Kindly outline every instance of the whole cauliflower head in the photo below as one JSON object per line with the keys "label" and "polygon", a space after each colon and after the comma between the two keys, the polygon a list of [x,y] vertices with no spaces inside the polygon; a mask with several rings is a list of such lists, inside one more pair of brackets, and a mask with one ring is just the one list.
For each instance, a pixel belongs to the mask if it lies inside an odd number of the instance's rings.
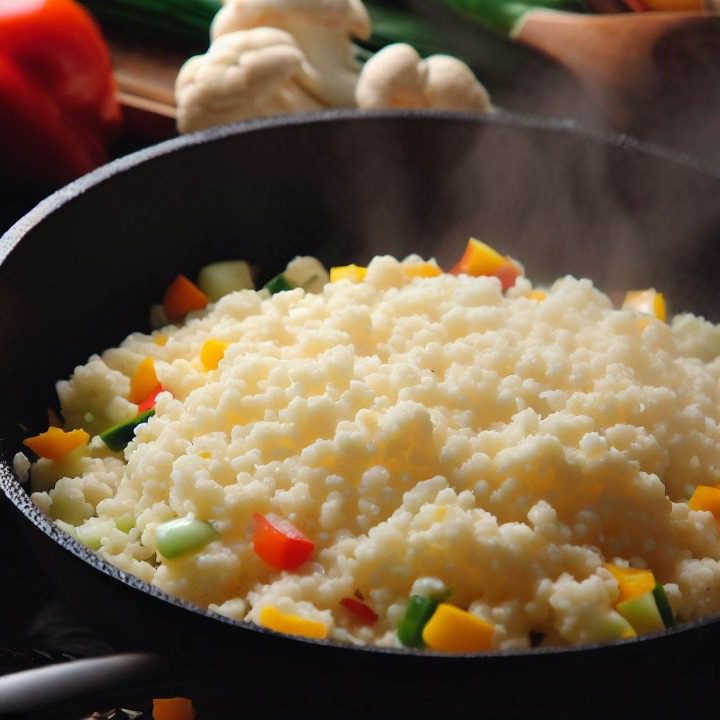
{"label": "whole cauliflower head", "polygon": [[323,106],[303,87],[301,80],[306,58],[294,38],[286,32],[269,26],[255,29],[233,32],[216,39],[205,54],[190,58],[181,68],[176,80],[175,88],[178,130],[183,133],[246,119],[278,114],[317,110]]}
{"label": "whole cauliflower head", "polygon": [[354,93],[360,70],[353,38],[366,39],[371,35],[371,23],[366,9],[361,0],[227,0],[210,25],[212,42],[229,33],[266,27],[282,30],[293,36],[304,54],[303,71],[300,82],[306,92],[314,96],[320,104],[335,107],[351,107],[355,105]]}
{"label": "whole cauliflower head", "polygon": [[363,109],[396,108],[434,108],[465,111],[487,111],[491,109],[490,98],[486,90],[466,64],[456,58],[445,55],[434,55],[424,59],[408,44],[398,43],[387,46],[376,53],[365,63],[356,87],[355,95],[357,106]]}

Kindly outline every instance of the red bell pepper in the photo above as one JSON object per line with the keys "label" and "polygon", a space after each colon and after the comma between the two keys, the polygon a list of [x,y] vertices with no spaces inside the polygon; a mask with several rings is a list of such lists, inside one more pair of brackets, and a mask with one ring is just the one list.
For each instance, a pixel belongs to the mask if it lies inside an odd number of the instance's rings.
{"label": "red bell pepper", "polygon": [[156,399],[159,394],[165,390],[160,382],[158,383],[143,401],[138,404],[138,415],[151,409],[155,406]]}
{"label": "red bell pepper", "polygon": [[122,120],[121,111],[115,95],[115,85],[109,49],[99,27],[91,15],[74,0],[1,0],[0,5],[0,166],[13,177],[45,183],[60,184],[67,182],[99,166],[108,159],[107,149],[116,136]]}
{"label": "red bell pepper", "polygon": [[352,597],[345,597],[339,602],[342,606],[355,615],[357,619],[368,625],[374,625],[380,617],[368,605],[356,598]]}
{"label": "red bell pepper", "polygon": [[266,563],[279,570],[294,570],[311,557],[314,549],[314,543],[286,519],[273,513],[265,515],[256,512],[252,515],[255,522],[253,538],[253,544],[256,554]]}

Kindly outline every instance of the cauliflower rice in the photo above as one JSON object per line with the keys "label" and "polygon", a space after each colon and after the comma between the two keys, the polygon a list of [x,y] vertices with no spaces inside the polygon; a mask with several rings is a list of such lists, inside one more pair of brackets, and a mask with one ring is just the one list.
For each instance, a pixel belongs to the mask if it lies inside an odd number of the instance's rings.
{"label": "cauliflower rice", "polygon": [[[605,563],[651,569],[677,615],[686,621],[720,611],[720,529],[714,514],[687,506],[695,486],[720,484],[720,328],[700,318],[681,314],[668,323],[618,308],[587,279],[560,278],[537,300],[524,277],[504,294],[497,278],[446,274],[425,278],[407,278],[404,262],[384,256],[373,258],[364,281],[329,282],[319,294],[244,290],[233,293],[159,332],[131,334],[120,346],[93,356],[57,387],[66,429],[85,428],[93,437],[90,444],[58,460],[36,459],[30,470],[34,501],[41,509],[112,564],[173,595],[237,620],[258,623],[264,607],[321,624],[334,641],[400,647],[397,631],[410,595],[448,590],[450,603],[493,625],[493,649],[528,648],[531,635],[542,634],[544,645],[582,644],[602,639],[603,620],[613,615],[620,589]],[[254,513],[274,513],[288,520],[314,542],[313,556],[294,571],[274,570],[253,551]],[[109,426],[137,415],[138,407],[127,399],[134,370],[145,357],[152,357],[162,387],[154,413],[122,452],[112,452],[97,435]],[[157,552],[156,529],[166,521],[189,516],[209,521],[219,535],[201,549],[168,559]],[[198,359],[202,345],[211,337],[228,344],[218,368],[207,372]],[[365,623],[340,604],[347,597],[361,598],[379,617],[374,624]]]}

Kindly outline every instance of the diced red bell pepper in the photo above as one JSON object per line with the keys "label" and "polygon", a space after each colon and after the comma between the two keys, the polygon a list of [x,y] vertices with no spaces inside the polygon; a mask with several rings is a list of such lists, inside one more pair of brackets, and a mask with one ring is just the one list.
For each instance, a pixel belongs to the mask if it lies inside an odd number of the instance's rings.
{"label": "diced red bell pepper", "polygon": [[294,570],[310,558],[314,550],[314,543],[286,519],[274,513],[263,515],[259,513],[253,513],[255,524],[253,539],[253,546],[256,553],[266,563],[279,570]]}
{"label": "diced red bell pepper", "polygon": [[158,383],[155,387],[145,399],[138,406],[138,415],[154,407],[156,399],[159,393],[165,391],[162,384]]}
{"label": "diced red bell pepper", "polygon": [[517,261],[507,255],[504,264],[493,273],[501,280],[502,291],[505,291],[514,286],[517,278],[524,274],[524,269]]}
{"label": "diced red bell pepper", "polygon": [[356,598],[352,597],[345,597],[340,602],[340,604],[353,614],[360,620],[369,625],[374,625],[379,618],[378,614],[373,611],[368,605]]}

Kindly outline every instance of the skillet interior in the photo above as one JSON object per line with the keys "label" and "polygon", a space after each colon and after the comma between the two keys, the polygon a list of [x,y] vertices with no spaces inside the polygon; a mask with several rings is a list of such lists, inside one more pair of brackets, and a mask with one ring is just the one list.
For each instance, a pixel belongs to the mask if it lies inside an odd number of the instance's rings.
{"label": "skillet interior", "polygon": [[[244,257],[262,269],[261,282],[296,254],[316,254],[328,264],[362,263],[376,253],[435,255],[444,266],[455,258],[471,234],[524,261],[529,277],[545,281],[566,273],[590,276],[605,290],[653,286],[663,289],[674,306],[720,320],[715,278],[720,265],[719,173],[624,139],[589,136],[573,127],[503,115],[482,118],[434,112],[358,114],[349,111],[252,123],[182,138],[117,161],[53,195],[0,239],[0,389],[0,480],[26,540],[36,549],[43,567],[92,626],[119,649],[160,649],[212,668],[213,677],[250,673],[272,661],[286,694],[265,698],[270,705],[305,696],[308,712],[323,702],[443,709],[463,698],[481,697],[485,708],[526,710],[564,698],[569,705],[593,698],[599,708],[611,684],[648,691],[665,675],[675,683],[709,681],[703,653],[718,638],[717,622],[704,623],[660,638],[579,651],[517,653],[488,658],[434,657],[343,648],[284,638],[221,621],[179,603],[110,568],[45,521],[13,479],[8,468],[19,443],[18,421],[32,430],[42,429],[45,407],[55,401],[54,383],[94,352],[120,341],[130,331],[147,327],[147,310],[176,272],[194,273],[206,261]],[[524,676],[522,693],[515,691],[518,675]],[[318,691],[308,700],[309,685]]]}

